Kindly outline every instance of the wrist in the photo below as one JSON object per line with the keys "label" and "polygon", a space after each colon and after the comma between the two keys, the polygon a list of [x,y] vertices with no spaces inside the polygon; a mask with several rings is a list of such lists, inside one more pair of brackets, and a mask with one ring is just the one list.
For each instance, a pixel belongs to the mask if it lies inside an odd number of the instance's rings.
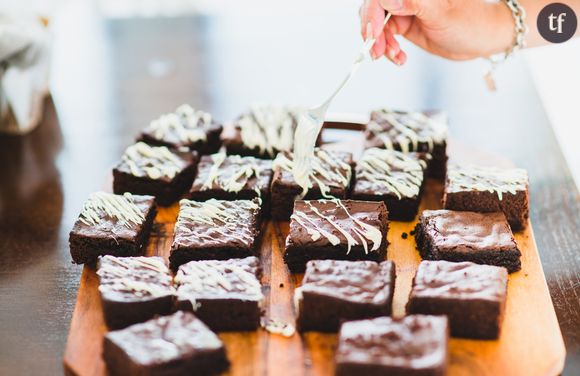
{"label": "wrist", "polygon": [[490,19],[493,20],[488,27],[489,32],[488,37],[489,42],[486,49],[483,50],[481,56],[484,57],[488,57],[492,55],[503,53],[512,49],[516,38],[515,23],[512,12],[504,1],[499,1],[490,5]]}

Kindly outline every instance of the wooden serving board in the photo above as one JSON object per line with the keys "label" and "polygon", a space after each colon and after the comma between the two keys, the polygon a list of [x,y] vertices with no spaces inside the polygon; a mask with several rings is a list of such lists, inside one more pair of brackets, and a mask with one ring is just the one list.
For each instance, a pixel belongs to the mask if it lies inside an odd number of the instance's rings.
{"label": "wooden serving board", "polygon": [[[451,339],[449,375],[558,375],[563,369],[565,350],[560,330],[546,283],[530,223],[526,230],[515,235],[517,243],[522,253],[522,270],[510,275],[505,319],[499,340],[490,341]],[[228,375],[334,375],[334,353],[337,342],[336,334],[309,333],[288,338],[261,330],[249,333],[219,333],[226,346],[231,365]],[[66,374],[102,376],[108,374],[101,356],[103,336],[106,332],[98,289],[98,279],[94,269],[84,266],[64,357],[64,365]],[[282,257],[288,228],[288,222],[276,223],[269,222],[265,224],[261,250],[261,261],[263,269],[262,285],[265,297],[266,317],[278,321],[295,323],[292,299],[294,288],[301,284],[302,275],[289,274]],[[403,316],[410,289],[412,278],[421,259],[412,236],[403,239],[402,234],[411,232],[416,222],[390,222],[388,259],[395,261],[397,274],[393,311],[395,316]],[[146,255],[168,256],[178,208],[176,204],[168,208],[161,208],[155,220],[156,224]],[[499,158],[452,143],[449,151],[453,159],[486,164],[506,164]],[[420,210],[439,208],[443,188],[441,183],[429,180]],[[353,135],[349,142],[331,145],[342,149],[360,151],[360,139]]]}

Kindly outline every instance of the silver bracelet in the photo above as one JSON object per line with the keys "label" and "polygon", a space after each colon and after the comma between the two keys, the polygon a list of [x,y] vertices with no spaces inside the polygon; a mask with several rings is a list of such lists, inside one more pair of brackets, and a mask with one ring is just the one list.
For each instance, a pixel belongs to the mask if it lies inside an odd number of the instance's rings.
{"label": "silver bracelet", "polygon": [[487,58],[490,63],[490,66],[484,77],[489,90],[494,91],[496,90],[496,85],[493,77],[493,73],[497,66],[507,60],[512,55],[519,50],[525,48],[525,38],[528,32],[528,28],[525,23],[525,19],[526,15],[525,10],[518,0],[502,0],[511,11],[515,24],[515,36],[513,44],[504,52]]}

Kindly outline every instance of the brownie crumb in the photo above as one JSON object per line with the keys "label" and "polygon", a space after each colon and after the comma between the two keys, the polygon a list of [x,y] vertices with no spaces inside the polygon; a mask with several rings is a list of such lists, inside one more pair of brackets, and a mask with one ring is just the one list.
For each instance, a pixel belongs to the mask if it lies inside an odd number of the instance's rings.
{"label": "brownie crumb", "polygon": [[281,282],[279,285],[280,288],[283,288],[284,286],[283,282],[282,284]]}
{"label": "brownie crumb", "polygon": [[415,230],[413,230],[415,229],[411,230],[409,234],[412,236],[415,235]]}
{"label": "brownie crumb", "polygon": [[406,232],[403,232],[401,236],[402,236],[403,239],[407,239],[408,235]]}

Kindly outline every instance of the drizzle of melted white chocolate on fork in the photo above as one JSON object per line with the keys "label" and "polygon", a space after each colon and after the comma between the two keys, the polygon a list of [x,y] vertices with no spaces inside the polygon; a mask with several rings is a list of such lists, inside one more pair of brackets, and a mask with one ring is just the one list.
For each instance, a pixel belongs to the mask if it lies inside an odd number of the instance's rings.
{"label": "drizzle of melted white chocolate on fork", "polygon": [[140,225],[145,219],[144,215],[134,202],[133,196],[129,193],[125,193],[122,195],[117,195],[105,192],[94,192],[89,197],[84,206],[79,218],[81,222],[89,226],[97,225],[103,221],[103,218],[108,218],[115,219],[123,225],[129,228],[133,225]]}
{"label": "drizzle of melted white chocolate on fork", "polygon": [[[333,158],[327,151],[320,149],[314,149],[314,157],[310,161],[306,177],[301,177],[304,183],[297,182],[303,189],[301,197],[305,196],[309,189],[313,188],[317,183],[323,197],[328,198],[333,198],[330,194],[331,187],[326,181],[341,187],[347,187],[351,180],[352,172],[349,164],[337,158]],[[296,180],[295,165],[295,161],[292,155],[290,156],[280,153],[273,163],[273,168],[280,168],[292,173]]]}
{"label": "drizzle of melted white chocolate on fork", "polygon": [[[381,231],[377,228],[356,218],[350,213],[341,200],[335,199],[330,200],[304,201],[309,208],[318,218],[323,220],[339,232],[347,240],[347,255],[353,246],[362,245],[366,254],[377,250],[381,245],[383,238]],[[296,210],[291,217],[294,220],[304,228],[314,242],[322,237],[326,238],[331,244],[337,246],[340,242],[340,238],[328,231],[318,224],[306,214]],[[345,229],[336,222],[331,216],[325,215],[312,204],[313,202],[332,203],[336,205],[337,209],[343,211],[353,222],[353,226]]]}
{"label": "drizzle of melted white chocolate on fork", "polygon": [[185,162],[172,152],[166,146],[151,146],[142,142],[138,142],[128,147],[125,152],[122,158],[123,162],[127,165],[132,175],[139,176],[146,176],[152,179],[158,179],[164,177],[172,179],[185,168]]}
{"label": "drizzle of melted white chocolate on fork", "polygon": [[403,153],[393,150],[374,148],[366,149],[357,165],[357,178],[364,178],[370,182],[386,188],[400,199],[403,197],[412,197],[418,195],[423,181],[424,170],[426,167],[426,163]]}

